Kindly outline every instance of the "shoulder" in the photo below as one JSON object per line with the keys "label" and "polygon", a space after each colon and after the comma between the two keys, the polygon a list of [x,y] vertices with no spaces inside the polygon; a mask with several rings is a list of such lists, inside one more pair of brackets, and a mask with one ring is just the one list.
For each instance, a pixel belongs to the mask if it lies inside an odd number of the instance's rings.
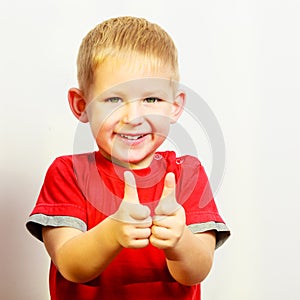
{"label": "shoulder", "polygon": [[50,170],[52,168],[68,168],[81,165],[88,164],[95,162],[95,153],[93,152],[89,152],[91,153],[86,153],[69,155],[65,155],[56,157],[53,161],[50,166]]}
{"label": "shoulder", "polygon": [[50,181],[54,180],[55,181],[61,181],[62,178],[66,179],[75,178],[77,177],[77,174],[89,169],[89,166],[93,164],[92,161],[95,160],[94,153],[83,153],[85,154],[68,155],[60,156],[55,158],[50,165],[46,173],[46,180]]}
{"label": "shoulder", "polygon": [[172,169],[179,169],[184,170],[188,169],[193,170],[198,170],[202,166],[201,163],[197,157],[189,155],[177,156],[175,152],[173,151],[166,151],[162,152],[157,152],[156,155],[159,155],[163,157],[166,162],[168,167]]}
{"label": "shoulder", "polygon": [[71,164],[75,162],[82,162],[82,163],[86,161],[95,161],[95,152],[87,152],[89,153],[75,154],[65,155],[59,156],[55,158],[52,164]]}

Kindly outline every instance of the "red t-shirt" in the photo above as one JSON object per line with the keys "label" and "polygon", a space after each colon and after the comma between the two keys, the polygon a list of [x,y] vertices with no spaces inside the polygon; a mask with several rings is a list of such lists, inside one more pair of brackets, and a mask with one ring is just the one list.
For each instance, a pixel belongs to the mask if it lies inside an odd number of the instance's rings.
{"label": "red t-shirt", "polygon": [[[65,156],[57,158],[48,169],[39,197],[27,223],[27,227],[33,235],[42,240],[41,226],[67,226],[77,228],[83,231],[91,229],[117,210],[123,198],[124,190],[123,174],[126,169],[116,165],[106,159],[98,152],[84,154]],[[182,285],[175,281],[169,273],[163,251],[151,245],[141,249],[123,249],[104,271],[93,281],[82,284],[73,283],[65,279],[58,271],[52,262],[50,270],[50,292],[52,300],[100,300],[173,299],[200,299],[200,285],[195,285],[190,287]],[[219,214],[214,201],[205,172],[200,162],[195,157],[187,156],[177,158],[174,152],[157,152],[150,166],[141,170],[131,170],[135,176],[140,202],[146,205],[151,209],[152,215],[162,193],[166,173],[173,172],[176,178],[176,200],[184,207],[186,214],[186,223],[192,232],[197,233],[215,229],[217,233],[217,247],[222,244],[229,235],[229,231]]]}

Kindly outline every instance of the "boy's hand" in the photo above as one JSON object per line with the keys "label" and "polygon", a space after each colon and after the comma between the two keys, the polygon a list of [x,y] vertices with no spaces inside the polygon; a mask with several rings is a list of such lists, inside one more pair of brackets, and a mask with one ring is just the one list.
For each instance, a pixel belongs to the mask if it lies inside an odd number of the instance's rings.
{"label": "boy's hand", "polygon": [[176,200],[175,187],[176,187],[175,176],[173,173],[168,173],[165,178],[163,193],[159,203],[155,210],[155,216],[153,220],[153,225],[151,230],[152,234],[150,238],[151,244],[156,247],[164,250],[175,247],[183,234],[185,227],[186,221],[185,212],[183,208]]}
{"label": "boy's hand", "polygon": [[111,216],[115,221],[114,235],[118,242],[122,247],[129,248],[143,248],[149,244],[149,237],[151,233],[152,218],[150,216],[150,210],[147,206],[141,205],[138,196],[134,175],[130,172],[125,172],[124,175],[125,184],[124,193],[124,197],[119,208],[116,213]]}

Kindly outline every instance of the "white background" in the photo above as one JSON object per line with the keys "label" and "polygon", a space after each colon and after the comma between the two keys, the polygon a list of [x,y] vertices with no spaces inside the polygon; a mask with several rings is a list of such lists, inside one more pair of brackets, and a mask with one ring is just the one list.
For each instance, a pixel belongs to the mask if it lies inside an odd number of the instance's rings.
{"label": "white background", "polygon": [[48,300],[48,267],[49,261],[42,244],[30,236],[24,226],[27,217],[33,207],[46,170],[55,156],[72,153],[74,134],[77,124],[68,107],[66,96],[68,87],[76,86],[76,73],[75,64],[78,48],[82,38],[94,26],[105,19],[121,15],[132,15],[145,17],[159,24],[171,34],[179,50],[182,82],[203,97],[214,112],[222,128],[226,144],[226,171],[222,186],[215,197],[223,216],[232,230],[232,238],[216,252],[214,267],[203,285],[203,300],[266,300],[298,299],[299,283],[299,235],[298,231],[300,146],[299,136],[300,66],[300,6],[299,1],[286,0],[178,1],[115,1],[99,1],[60,0],[49,1],[27,0],[0,1],[0,43],[1,151],[1,186],[0,207],[1,217],[0,298],[7,300]]}

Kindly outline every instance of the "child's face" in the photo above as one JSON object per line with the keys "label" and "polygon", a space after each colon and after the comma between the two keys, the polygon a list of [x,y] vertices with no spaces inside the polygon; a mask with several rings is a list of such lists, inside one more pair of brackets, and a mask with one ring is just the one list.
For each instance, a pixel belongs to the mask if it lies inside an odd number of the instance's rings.
{"label": "child's face", "polygon": [[112,61],[106,61],[95,71],[95,79],[91,94],[91,99],[88,103],[86,109],[88,120],[100,151],[105,157],[118,164],[128,166],[132,168],[145,168],[151,163],[154,153],[167,137],[171,123],[175,122],[179,116],[183,108],[184,94],[174,92],[174,86],[169,79],[171,74],[165,70],[151,71],[149,67],[144,69],[140,66],[145,62],[141,59],[136,59],[132,61],[121,62],[112,64]]}

